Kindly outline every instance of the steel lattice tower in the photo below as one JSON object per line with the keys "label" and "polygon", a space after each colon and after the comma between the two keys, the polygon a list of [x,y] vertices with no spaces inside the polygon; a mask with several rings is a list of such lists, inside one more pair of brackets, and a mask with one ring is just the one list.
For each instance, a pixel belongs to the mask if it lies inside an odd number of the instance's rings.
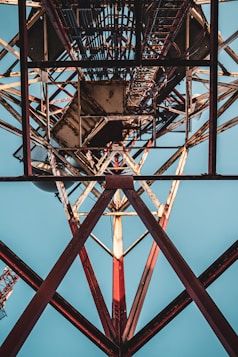
{"label": "steel lattice tower", "polygon": [[[218,142],[219,134],[237,129],[238,116],[231,117],[230,111],[237,102],[237,55],[232,47],[238,36],[237,31],[224,41],[219,30],[219,2],[194,0],[110,1],[84,0],[43,0],[39,2],[21,1],[13,5],[17,11],[20,31],[7,42],[0,35],[1,91],[0,104],[5,116],[0,122],[3,131],[22,138],[22,142],[13,153],[14,158],[22,163],[22,174],[0,176],[1,182],[32,182],[51,197],[55,194],[63,208],[71,235],[61,254],[43,279],[2,241],[0,258],[36,292],[3,342],[0,352],[0,356],[16,356],[49,303],[107,356],[129,357],[135,354],[189,305],[193,301],[229,356],[238,356],[238,338],[233,325],[209,294],[207,288],[238,260],[237,240],[196,277],[190,259],[185,259],[179,251],[179,244],[167,231],[179,186],[204,182],[235,182],[238,178],[237,170],[229,172],[220,169]],[[139,324],[146,298],[153,300],[149,292],[156,270],[156,262],[164,259],[185,289],[156,313],[143,327]],[[95,311],[95,321],[89,321],[80,310],[59,294],[58,289],[75,262],[80,263],[80,272],[85,275]],[[197,162],[192,153],[198,147],[206,148],[203,162]],[[202,5],[208,3],[210,22],[206,18]],[[110,285],[105,288],[99,283],[98,274],[103,276],[102,285]],[[110,304],[107,297],[108,290],[112,291]],[[187,208],[192,205],[188,196]],[[77,284],[73,281],[71,293]],[[4,1],[0,1],[0,6],[6,6]]]}
{"label": "steel lattice tower", "polygon": [[0,319],[4,318],[6,316],[5,305],[7,299],[8,299],[12,292],[15,285],[19,278],[9,267],[5,267],[1,276],[0,277],[0,313],[1,311]]}

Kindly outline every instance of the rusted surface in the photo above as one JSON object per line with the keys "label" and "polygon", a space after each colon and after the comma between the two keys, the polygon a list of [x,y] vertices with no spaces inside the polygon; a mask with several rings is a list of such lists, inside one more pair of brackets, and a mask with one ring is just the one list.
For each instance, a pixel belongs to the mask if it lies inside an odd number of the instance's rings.
{"label": "rusted surface", "polygon": [[131,176],[106,175],[106,189],[112,190],[110,189],[113,189],[114,190],[118,188],[125,189],[125,188],[129,189],[133,189],[133,177]]}

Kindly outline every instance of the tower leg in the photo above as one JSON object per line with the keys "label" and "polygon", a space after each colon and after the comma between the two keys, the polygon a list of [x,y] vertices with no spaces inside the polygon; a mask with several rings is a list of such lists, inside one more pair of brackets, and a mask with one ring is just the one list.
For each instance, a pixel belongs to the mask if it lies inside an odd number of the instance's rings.
{"label": "tower leg", "polygon": [[[112,313],[113,322],[116,332],[116,343],[120,345],[122,341],[122,336],[126,323],[127,319],[126,312],[125,287],[124,270],[123,245],[122,230],[122,216],[114,216],[113,239],[113,290]],[[120,191],[117,189],[114,200],[116,205],[120,205]]]}

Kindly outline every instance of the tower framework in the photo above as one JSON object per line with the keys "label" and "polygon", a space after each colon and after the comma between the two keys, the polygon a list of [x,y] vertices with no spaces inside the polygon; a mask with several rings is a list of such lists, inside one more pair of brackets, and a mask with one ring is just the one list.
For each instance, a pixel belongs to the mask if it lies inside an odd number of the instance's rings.
{"label": "tower framework", "polygon": [[5,267],[0,277],[0,319],[4,318],[6,316],[5,305],[5,304],[7,300],[11,294],[15,285],[19,278],[9,267]]}
{"label": "tower framework", "polygon": [[[219,240],[214,239],[208,246],[215,254],[208,253],[204,263],[201,251],[204,246],[203,240],[197,257],[189,239],[179,243],[184,230],[182,222],[188,226],[193,212],[197,215],[193,220],[207,229],[214,221],[221,230],[219,223],[212,219],[215,209],[206,211],[205,203],[198,213],[194,208],[196,199],[210,197],[207,188],[224,199],[227,188],[223,183],[230,183],[235,198],[237,186],[236,147],[237,117],[234,113],[237,97],[237,29],[224,40],[219,31],[220,9],[229,6],[236,11],[236,2],[213,2],[183,0],[125,1],[62,1],[44,0],[40,2],[0,3],[1,7],[11,6],[19,22],[19,33],[6,40],[1,36],[0,102],[4,117],[0,122],[3,138],[15,137],[13,155],[22,164],[13,175],[7,174],[0,177],[2,185],[24,184],[34,183],[45,197],[43,203],[35,202],[33,210],[37,210],[55,195],[63,209],[72,238],[59,243],[47,226],[47,217],[37,219],[41,233],[48,236],[41,248],[40,257],[34,250],[38,230],[34,227],[34,243],[28,240],[18,243],[15,251],[15,237],[1,243],[1,259],[17,273],[36,293],[25,305],[19,317],[3,339],[0,356],[13,356],[19,353],[28,353],[27,343],[47,306],[51,305],[94,344],[103,355],[129,357],[137,354],[183,311],[192,301],[204,317],[224,352],[232,356],[238,356],[237,317],[229,317],[207,288],[229,268],[237,268],[238,245],[233,236]],[[185,212],[186,220],[181,219],[169,230],[169,218],[173,218],[172,207],[177,213],[175,199],[180,184],[183,194],[179,208]],[[161,275],[165,276],[164,289],[172,289],[160,304],[158,285]],[[223,153],[223,145],[231,145],[228,161]],[[222,217],[227,209],[219,201]],[[190,195],[183,189],[193,183]],[[31,267],[26,263],[33,252]],[[41,278],[36,271],[42,271],[45,278]],[[160,348],[160,343],[153,345],[153,349]],[[49,215],[56,217],[52,207]],[[219,138],[228,133],[225,141]],[[27,220],[30,233],[32,224]],[[196,243],[199,239],[194,231]]]}

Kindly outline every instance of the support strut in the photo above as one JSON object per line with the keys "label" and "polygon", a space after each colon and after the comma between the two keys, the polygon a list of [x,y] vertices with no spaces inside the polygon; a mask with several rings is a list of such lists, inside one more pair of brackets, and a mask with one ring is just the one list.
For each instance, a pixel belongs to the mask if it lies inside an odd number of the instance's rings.
{"label": "support strut", "polygon": [[115,190],[105,190],[100,197],[88,215],[83,222],[81,226],[73,237],[49,274],[42,284],[37,292],[23,313],[2,345],[0,352],[0,357],[9,356],[15,356],[21,348],[23,344],[38,320],[45,308],[52,298],[55,293],[57,288],[61,282],[74,260],[82,248],[86,240],[96,224],[98,220],[107,206],[113,195]]}
{"label": "support strut", "polygon": [[139,216],[145,225],[165,256],[173,269],[174,269],[190,296],[196,304],[204,316],[224,347],[231,357],[236,357],[238,354],[238,337],[221,312],[206,291],[204,287],[196,277],[188,265],[178,251],[162,228],[158,224],[149,210],[136,192],[132,190],[125,189],[124,191],[130,202],[137,212]]}

